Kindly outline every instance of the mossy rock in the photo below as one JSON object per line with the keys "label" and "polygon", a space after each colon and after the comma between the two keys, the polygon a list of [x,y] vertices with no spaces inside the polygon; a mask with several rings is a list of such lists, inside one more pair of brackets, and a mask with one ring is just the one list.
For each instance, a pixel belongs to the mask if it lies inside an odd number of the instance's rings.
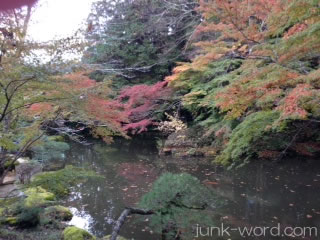
{"label": "mossy rock", "polygon": [[64,142],[65,140],[64,136],[58,135],[52,135],[54,136],[50,136],[49,135],[48,140],[53,141],[60,142]]}
{"label": "mossy rock", "polygon": [[57,206],[51,206],[46,208],[45,211],[45,215],[49,216],[51,218],[57,219],[65,221],[70,221],[72,219],[73,215],[71,211],[67,208],[60,205],[55,205]]}
{"label": "mossy rock", "polygon": [[82,229],[72,226],[71,227],[67,227],[63,232],[63,240],[96,240],[96,238],[92,235],[86,231]]}
{"label": "mossy rock", "polygon": [[[110,240],[111,236],[112,235],[108,235],[102,238],[104,239],[101,240]],[[119,236],[118,235],[117,240],[127,240],[127,239],[121,236]]]}
{"label": "mossy rock", "polygon": [[33,188],[28,188],[25,192],[25,193],[27,196],[27,198],[25,200],[25,205],[26,207],[41,206],[48,204],[49,204],[52,202],[56,199],[54,194],[50,192],[47,191],[41,187],[31,187]]}
{"label": "mossy rock", "polygon": [[17,225],[18,223],[18,218],[16,217],[7,217],[3,223],[13,226]]}
{"label": "mossy rock", "polygon": [[34,177],[28,187],[35,187],[40,186],[44,189],[54,194],[57,198],[61,198],[66,196],[70,193],[70,188],[81,182],[86,181],[89,177],[93,177],[97,178],[98,176],[97,174],[91,171],[87,171],[81,168],[77,168],[72,166],[66,166],[65,168],[58,171],[50,172],[45,172],[38,174]]}

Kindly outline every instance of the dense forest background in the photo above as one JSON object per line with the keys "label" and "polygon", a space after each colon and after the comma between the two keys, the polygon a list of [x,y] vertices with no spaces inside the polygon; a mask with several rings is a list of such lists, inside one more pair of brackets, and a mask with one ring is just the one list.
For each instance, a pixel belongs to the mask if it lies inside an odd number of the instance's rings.
{"label": "dense forest background", "polygon": [[193,139],[194,152],[209,152],[217,156],[216,161],[224,164],[237,166],[257,158],[279,160],[288,154],[310,156],[314,156],[320,152],[318,125],[319,125],[319,1],[265,1],[261,0],[245,1],[207,1],[177,0],[175,1],[100,1],[94,4],[93,10],[89,18],[87,38],[91,43],[83,58],[84,62],[98,67],[89,76],[97,81],[112,80],[111,87],[116,93],[114,105],[120,104],[128,122],[122,123],[123,129],[128,134],[135,134],[152,129],[160,129],[167,135],[178,130],[185,129],[183,123],[189,127],[183,135]]}

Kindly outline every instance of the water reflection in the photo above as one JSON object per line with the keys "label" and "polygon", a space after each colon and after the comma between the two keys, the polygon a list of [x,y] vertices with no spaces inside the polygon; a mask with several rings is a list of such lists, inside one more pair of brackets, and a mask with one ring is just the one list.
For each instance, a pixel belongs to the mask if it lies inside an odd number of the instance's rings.
{"label": "water reflection", "polygon": [[[150,190],[152,184],[163,172],[170,172],[174,173],[187,172],[197,177],[205,185],[226,201],[223,207],[216,210],[215,218],[222,222],[236,227],[251,226],[272,226],[280,222],[284,226],[315,226],[320,228],[320,207],[319,203],[320,197],[319,187],[320,183],[320,164],[316,162],[306,162],[300,161],[274,165],[252,164],[242,169],[227,171],[211,164],[211,159],[186,159],[158,158],[153,151],[149,154],[146,150],[147,146],[143,148],[131,148],[132,151],[126,151],[127,148],[118,149],[99,144],[92,146],[81,146],[73,144],[67,158],[69,164],[93,169],[105,178],[101,180],[91,180],[75,188],[66,204],[74,209],[76,216],[72,223],[87,229],[99,237],[110,234],[113,221],[118,218],[124,207],[131,206],[138,202],[142,195]],[[121,230],[121,235],[131,239],[160,239],[154,235],[148,226],[148,221],[140,216],[130,218]],[[242,239],[236,236],[231,239]],[[144,151],[143,155],[140,150]]]}

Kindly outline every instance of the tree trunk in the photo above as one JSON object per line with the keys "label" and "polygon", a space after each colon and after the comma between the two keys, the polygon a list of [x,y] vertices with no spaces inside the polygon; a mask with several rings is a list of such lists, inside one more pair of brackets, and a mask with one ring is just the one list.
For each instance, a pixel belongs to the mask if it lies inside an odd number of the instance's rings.
{"label": "tree trunk", "polygon": [[147,210],[132,208],[126,208],[121,214],[117,221],[115,222],[110,240],[116,240],[119,232],[126,219],[129,215],[135,214],[144,215],[151,215],[155,213],[151,210]]}

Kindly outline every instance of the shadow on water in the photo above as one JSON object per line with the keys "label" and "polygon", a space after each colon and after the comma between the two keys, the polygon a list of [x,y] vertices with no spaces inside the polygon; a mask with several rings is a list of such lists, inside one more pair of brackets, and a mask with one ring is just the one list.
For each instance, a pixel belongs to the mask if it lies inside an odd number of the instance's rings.
{"label": "shadow on water", "polygon": [[[71,208],[75,216],[70,223],[86,229],[100,237],[111,233],[113,220],[117,219],[125,206],[133,206],[138,202],[142,195],[150,190],[153,182],[163,173],[168,172],[176,173],[187,172],[198,178],[203,184],[212,189],[220,196],[225,199],[225,204],[220,208],[216,210],[216,218],[232,226],[239,227],[262,226],[273,226],[279,223],[284,227],[289,226],[309,227],[316,226],[320,229],[320,162],[316,161],[311,162],[301,161],[286,161],[286,164],[276,165],[252,164],[237,170],[227,171],[210,163],[212,159],[176,159],[168,157],[160,158],[157,154],[153,143],[143,142],[133,145],[125,143],[108,146],[100,142],[87,146],[72,143],[66,159],[68,164],[92,169],[104,177],[102,180],[90,180],[76,187],[65,204]],[[148,217],[130,217],[121,230],[121,235],[130,239],[160,239],[148,227]]]}

